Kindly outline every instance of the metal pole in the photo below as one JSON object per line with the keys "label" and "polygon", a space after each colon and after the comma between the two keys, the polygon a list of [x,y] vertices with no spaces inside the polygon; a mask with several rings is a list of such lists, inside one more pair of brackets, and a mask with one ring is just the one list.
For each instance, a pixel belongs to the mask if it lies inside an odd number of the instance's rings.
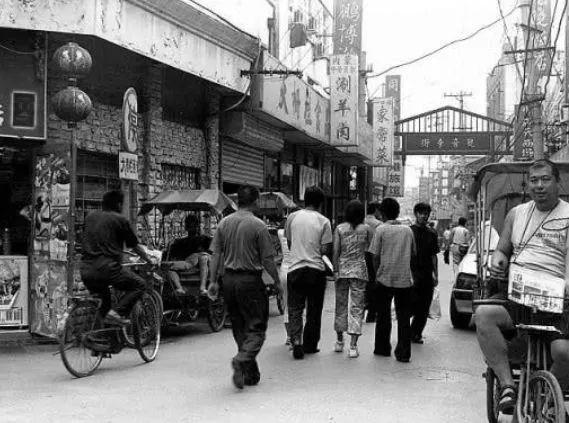
{"label": "metal pole", "polygon": [[[564,81],[565,87],[564,91],[565,113],[563,114],[567,114],[567,106],[569,103],[569,78],[566,77],[569,75],[569,6],[566,9],[566,17],[565,40],[565,72]],[[566,122],[565,130],[566,140],[566,145],[569,145],[569,122]]]}
{"label": "metal pole", "polygon": [[67,258],[68,265],[67,282],[68,293],[72,293],[74,284],[75,252],[75,247],[76,239],[75,232],[76,210],[75,197],[76,199],[77,157],[76,134],[76,123],[68,123],[68,127],[71,128],[70,162],[71,171],[70,176],[69,212],[68,225],[68,235]]}

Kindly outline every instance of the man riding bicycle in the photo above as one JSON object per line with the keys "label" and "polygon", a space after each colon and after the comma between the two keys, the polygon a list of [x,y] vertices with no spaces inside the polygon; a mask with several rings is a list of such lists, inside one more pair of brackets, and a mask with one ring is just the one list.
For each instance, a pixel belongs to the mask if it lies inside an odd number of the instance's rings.
{"label": "man riding bicycle", "polygon": [[[508,269],[512,264],[530,270],[537,271],[545,277],[557,278],[560,282],[565,284],[565,297],[568,291],[567,284],[569,280],[568,251],[569,203],[559,199],[559,170],[553,162],[541,159],[534,162],[529,169],[529,191],[532,201],[516,206],[508,213],[498,245],[492,256],[490,264],[490,275],[497,279],[507,279]],[[512,375],[508,358],[508,341],[515,336],[515,324],[528,308],[522,305],[509,301],[507,306],[497,305],[479,305],[474,313],[478,342],[487,362],[499,380],[501,388],[498,406],[498,411],[507,414],[512,414],[515,406],[517,394]],[[538,311],[535,317],[538,324],[555,326],[563,334],[551,335],[551,352],[553,363],[551,371],[557,378],[563,390],[569,388],[569,322],[566,309],[562,315]],[[506,295],[502,293],[493,297],[505,299]]]}
{"label": "man riding bicycle", "polygon": [[[102,211],[94,211],[86,217],[82,245],[83,251],[81,263],[81,276],[85,285],[90,292],[99,295],[102,299],[100,312],[107,323],[125,325],[131,322],[122,316],[127,316],[136,300],[142,295],[145,287],[145,281],[135,273],[122,266],[123,247],[131,248],[143,259],[149,263],[153,262],[139,243],[137,238],[128,221],[121,213],[125,195],[120,191],[110,191],[103,195]],[[125,292],[118,302],[115,309],[111,309],[111,294],[109,286]]]}

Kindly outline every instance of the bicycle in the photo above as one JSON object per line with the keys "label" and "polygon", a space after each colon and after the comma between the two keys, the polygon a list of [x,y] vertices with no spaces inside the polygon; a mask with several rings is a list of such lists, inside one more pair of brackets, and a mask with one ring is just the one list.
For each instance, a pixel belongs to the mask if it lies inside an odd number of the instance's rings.
{"label": "bicycle", "polygon": [[79,378],[88,376],[94,373],[101,363],[103,358],[111,358],[111,354],[119,354],[124,347],[135,348],[144,362],[151,362],[155,360],[159,349],[161,337],[161,317],[160,296],[150,285],[134,305],[130,314],[131,326],[113,326],[105,325],[99,311],[102,300],[96,296],[86,296],[72,297],[70,306],[64,321],[59,339],[59,351],[65,368],[74,376]]}
{"label": "bicycle", "polygon": [[[549,336],[562,333],[556,328],[548,325],[539,324],[536,307],[525,307],[520,317],[520,323],[516,324],[517,337],[512,340],[512,347],[509,356],[514,382],[517,387],[517,399],[514,414],[514,421],[521,423],[539,423],[543,422],[552,423],[566,423],[566,412],[563,392],[556,378],[549,370],[551,363],[550,341]],[[483,376],[486,380],[487,392],[487,415],[489,423],[497,423],[499,418],[497,406],[500,399],[501,386],[492,369],[489,366]],[[506,305],[509,301],[489,299],[476,301],[476,305]],[[515,342],[522,345],[522,349],[516,353]]]}

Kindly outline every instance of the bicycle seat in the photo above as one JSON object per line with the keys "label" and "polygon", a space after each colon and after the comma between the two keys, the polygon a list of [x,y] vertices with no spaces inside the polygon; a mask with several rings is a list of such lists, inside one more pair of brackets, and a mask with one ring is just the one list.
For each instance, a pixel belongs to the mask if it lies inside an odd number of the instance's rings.
{"label": "bicycle seat", "polygon": [[506,306],[509,302],[510,301],[506,299],[494,298],[486,298],[488,299],[483,299],[473,300],[473,305],[474,307],[482,305],[493,305]]}

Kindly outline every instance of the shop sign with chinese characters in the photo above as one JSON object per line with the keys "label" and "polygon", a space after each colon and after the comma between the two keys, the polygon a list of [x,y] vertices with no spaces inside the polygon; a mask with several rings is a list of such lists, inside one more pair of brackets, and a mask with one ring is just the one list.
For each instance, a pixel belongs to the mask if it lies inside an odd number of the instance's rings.
{"label": "shop sign with chinese characters", "polygon": [[490,153],[491,149],[491,135],[487,133],[477,132],[469,132],[467,133],[413,133],[404,135],[404,139],[405,153],[409,155],[453,155],[457,154],[464,155],[484,155]]}
{"label": "shop sign with chinese characters", "polygon": [[394,119],[393,98],[382,98],[380,99],[375,99],[373,103],[373,159],[372,166],[384,167],[388,167],[392,165],[393,161],[394,135]]}
{"label": "shop sign with chinese characters", "polygon": [[330,73],[331,83],[330,101],[331,103],[331,144],[336,145],[349,146],[356,146],[358,143],[357,137],[358,103],[358,57],[354,55],[335,55],[331,57]]}
{"label": "shop sign with chinese characters", "polygon": [[334,0],[334,20],[335,24],[333,38],[334,54],[352,54],[359,55],[361,51],[362,29],[362,0]]}
{"label": "shop sign with chinese characters", "polygon": [[137,148],[138,134],[137,96],[135,89],[131,87],[127,89],[124,95],[123,100],[122,112],[123,116],[123,148],[130,153],[135,153]]}
{"label": "shop sign with chinese characters", "polygon": [[119,152],[119,175],[120,179],[138,181],[138,156],[135,154],[124,152]]}
{"label": "shop sign with chinese characters", "polygon": [[389,170],[387,184],[387,197],[404,197],[404,169],[402,160],[400,156],[394,156],[393,161],[393,166]]}

